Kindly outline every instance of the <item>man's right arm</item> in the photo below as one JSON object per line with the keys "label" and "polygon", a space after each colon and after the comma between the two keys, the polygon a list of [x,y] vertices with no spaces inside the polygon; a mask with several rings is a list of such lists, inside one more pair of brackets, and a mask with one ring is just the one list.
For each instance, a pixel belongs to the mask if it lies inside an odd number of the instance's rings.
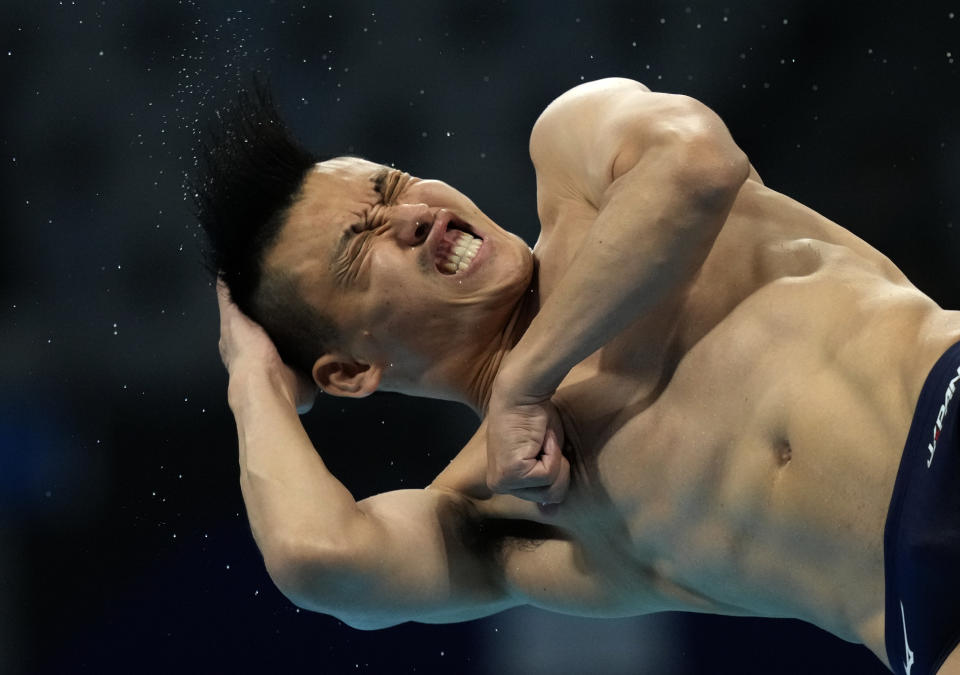
{"label": "man's right arm", "polygon": [[476,525],[466,497],[442,488],[389,492],[356,503],[349,491],[329,472],[301,424],[297,412],[297,376],[283,364],[262,328],[243,315],[220,287],[221,353],[230,375],[228,398],[238,429],[242,492],[251,528],[271,578],[285,595],[300,607],[336,616],[356,628],[381,628],[406,621],[445,622],[477,618],[519,604],[508,590],[500,567],[487,550],[471,544],[470,529]]}

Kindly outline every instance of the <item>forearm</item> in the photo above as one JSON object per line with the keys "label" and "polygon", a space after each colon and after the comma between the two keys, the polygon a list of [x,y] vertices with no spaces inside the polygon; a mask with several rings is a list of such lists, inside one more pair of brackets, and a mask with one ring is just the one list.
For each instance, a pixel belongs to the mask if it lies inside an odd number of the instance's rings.
{"label": "forearm", "polygon": [[334,551],[344,547],[351,527],[361,515],[350,492],[329,472],[313,446],[298,417],[293,399],[276,375],[255,369],[238,369],[230,376],[229,401],[236,420],[238,432],[242,491],[253,535],[269,567],[280,566],[298,554],[297,547]]}
{"label": "forearm", "polygon": [[611,183],[597,217],[562,279],[557,284],[506,362],[504,373],[533,398],[549,396],[572,367],[612,339],[627,326],[689,283],[699,270],[723,224],[750,165],[730,139],[729,144],[707,154],[708,165],[690,165],[705,159],[696,146],[687,152],[666,146],[650,151],[644,159]]}

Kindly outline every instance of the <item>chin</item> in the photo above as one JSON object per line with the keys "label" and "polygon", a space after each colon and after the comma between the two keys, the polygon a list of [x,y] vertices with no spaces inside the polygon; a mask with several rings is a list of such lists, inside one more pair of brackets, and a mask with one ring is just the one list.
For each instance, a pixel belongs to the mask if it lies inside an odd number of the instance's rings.
{"label": "chin", "polygon": [[516,252],[509,264],[511,272],[508,289],[514,292],[518,297],[528,289],[533,279],[535,271],[535,259],[532,251],[522,239],[512,233],[509,235],[516,240],[516,246],[511,250]]}

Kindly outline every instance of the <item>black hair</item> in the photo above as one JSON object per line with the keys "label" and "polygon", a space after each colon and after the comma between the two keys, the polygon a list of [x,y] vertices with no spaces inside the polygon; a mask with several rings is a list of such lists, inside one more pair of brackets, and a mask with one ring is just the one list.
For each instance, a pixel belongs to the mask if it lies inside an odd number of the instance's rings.
{"label": "black hair", "polygon": [[281,117],[263,80],[255,76],[250,85],[242,86],[233,101],[215,111],[215,117],[200,143],[196,173],[187,183],[195,208],[195,214],[207,237],[203,252],[207,269],[225,282],[233,300],[242,311],[262,325],[271,337],[284,361],[304,374],[309,374],[315,359],[330,348],[337,336],[334,324],[304,300],[294,277],[280,270],[264,268],[264,260],[283,226],[294,203],[301,197],[304,178],[319,159],[299,143]]}

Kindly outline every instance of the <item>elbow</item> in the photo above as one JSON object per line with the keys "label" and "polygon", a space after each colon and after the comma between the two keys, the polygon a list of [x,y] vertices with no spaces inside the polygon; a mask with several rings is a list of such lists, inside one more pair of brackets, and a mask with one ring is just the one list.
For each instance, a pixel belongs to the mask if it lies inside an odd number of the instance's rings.
{"label": "elbow", "polygon": [[718,122],[720,129],[715,125],[706,125],[683,140],[677,154],[677,177],[686,189],[704,202],[731,202],[739,190],[749,177],[750,163],[746,155],[732,139],[724,126]]}
{"label": "elbow", "polygon": [[679,97],[677,115],[662,120],[659,129],[661,142],[668,146],[675,160],[676,178],[692,196],[706,203],[730,203],[750,175],[750,160],[735,142],[726,126],[717,114],[701,103],[689,97]]}
{"label": "elbow", "polygon": [[281,557],[276,554],[269,555],[264,555],[264,561],[268,575],[278,590],[292,603],[301,609],[312,609],[312,604],[309,600],[303,580],[305,576],[303,569],[293,557]]}
{"label": "elbow", "polygon": [[294,605],[304,610],[326,614],[334,617],[354,629],[368,631],[391,627],[403,622],[377,611],[364,600],[371,585],[358,571],[357,561],[346,550],[295,541],[275,546],[263,553],[268,574],[279,591]]}
{"label": "elbow", "polygon": [[301,545],[288,543],[284,545],[275,544],[268,549],[264,547],[262,551],[267,573],[279,591],[296,606],[305,609],[313,609],[309,591],[316,585],[308,583],[308,578],[315,574],[322,566],[311,561]]}
{"label": "elbow", "polygon": [[277,589],[296,606],[306,610],[328,613],[342,604],[351,593],[347,562],[348,556],[339,551],[298,541],[275,544],[263,550],[264,561],[267,572]]}
{"label": "elbow", "polygon": [[680,181],[696,202],[708,208],[713,207],[725,210],[731,206],[739,191],[749,177],[750,164],[746,154],[731,142],[727,148],[725,144],[719,145],[711,141],[705,141],[702,147],[694,147],[686,158],[685,164],[680,173]]}
{"label": "elbow", "polygon": [[700,213],[726,213],[732,206],[741,188],[749,178],[750,166],[748,158],[733,142],[725,143],[712,138],[687,139],[676,151],[672,173],[673,185],[690,209]]}

